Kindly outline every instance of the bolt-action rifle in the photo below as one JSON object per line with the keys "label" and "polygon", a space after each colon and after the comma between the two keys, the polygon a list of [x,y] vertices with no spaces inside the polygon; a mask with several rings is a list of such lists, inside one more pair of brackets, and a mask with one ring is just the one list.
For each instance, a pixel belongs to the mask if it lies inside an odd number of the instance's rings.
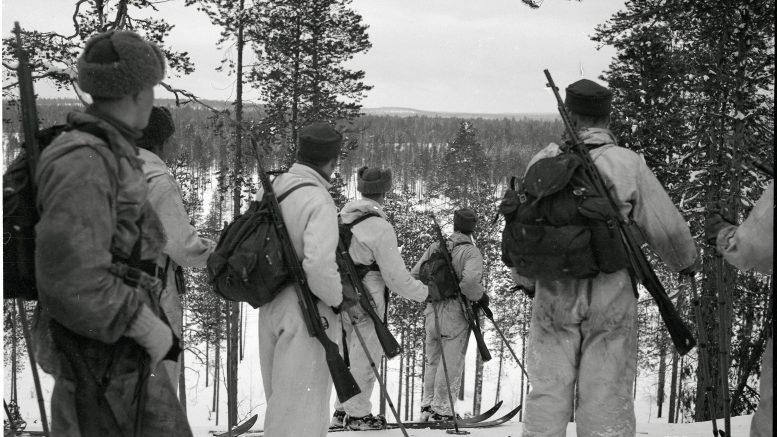
{"label": "bolt-action rifle", "polygon": [[[476,313],[473,309],[472,303],[464,296],[457,281],[455,281],[455,294],[461,306],[470,329],[474,334],[480,356],[484,362],[491,360],[491,355],[485,342],[482,333],[479,320]],[[435,216],[432,214],[433,225],[439,244],[439,248],[445,259],[449,270],[454,278],[458,278],[453,267],[452,258],[447,246],[446,242]]]}
{"label": "bolt-action rifle", "polygon": [[633,222],[626,222],[619,213],[617,205],[608,191],[598,170],[592,160],[585,145],[579,138],[557,88],[547,68],[544,73],[548,81],[548,85],[552,90],[557,100],[558,108],[568,136],[570,150],[581,158],[586,172],[594,184],[596,189],[607,197],[610,208],[609,219],[618,228],[630,262],[630,272],[648,291],[656,302],[662,319],[679,354],[684,355],[697,345],[692,333],[683,320],[671,301],[664,288],[641,249],[638,237],[640,231]]}
{"label": "bolt-action rifle", "polygon": [[386,356],[389,360],[401,353],[401,347],[386,325],[382,321],[376,311],[375,303],[368,291],[365,290],[362,282],[356,270],[354,262],[349,253],[348,248],[341,239],[338,244],[338,248],[337,255],[339,259],[339,264],[345,268],[345,272],[359,298],[359,304],[364,311],[372,321],[379,341]]}
{"label": "bolt-action rifle", "polygon": [[[32,76],[30,68],[29,55],[22,46],[20,23],[14,22],[14,30],[16,45],[16,53],[18,61],[17,72],[19,87],[19,97],[22,115],[22,122],[25,144],[25,151],[30,173],[30,182],[34,179],[36,165],[39,158],[39,148],[37,140],[38,122]],[[44,435],[49,436],[48,422],[46,416],[44,401],[36,363],[34,357],[31,337],[28,325],[23,299],[20,297],[15,300],[18,307],[28,352],[41,419]]]}
{"label": "bolt-action rifle", "polygon": [[252,138],[252,144],[256,154],[259,177],[264,189],[263,196],[270,208],[272,219],[283,249],[283,258],[291,274],[298,300],[306,326],[310,335],[320,342],[325,351],[327,365],[339,400],[344,402],[361,392],[339,351],[338,345],[327,336],[314,296],[310,288],[301,263],[294,249],[290,236],[283,220],[280,207],[272,184],[265,170],[254,138]]}

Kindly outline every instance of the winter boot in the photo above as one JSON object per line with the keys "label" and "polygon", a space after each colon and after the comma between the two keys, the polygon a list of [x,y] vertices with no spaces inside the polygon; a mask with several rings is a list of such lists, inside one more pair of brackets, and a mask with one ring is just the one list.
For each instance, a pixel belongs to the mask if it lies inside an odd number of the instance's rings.
{"label": "winter boot", "polygon": [[430,418],[434,413],[432,410],[430,405],[429,405],[421,407],[421,411],[419,417],[419,421],[424,422],[426,422],[430,420]]}
{"label": "winter boot", "polygon": [[[444,421],[453,421],[453,416],[451,415],[445,415],[435,412],[432,409],[432,414],[429,419],[429,421],[433,422]],[[457,420],[461,420],[461,419],[460,415],[456,414],[456,418]]]}
{"label": "winter boot", "polygon": [[346,415],[345,411],[339,410],[335,410],[331,421],[329,427],[330,429],[335,428],[342,428],[344,425],[344,423]]}
{"label": "winter boot", "polygon": [[385,429],[386,425],[386,418],[382,415],[373,416],[371,413],[366,416],[360,418],[347,416],[344,423],[344,427],[350,430],[358,431],[361,430],[374,430]]}

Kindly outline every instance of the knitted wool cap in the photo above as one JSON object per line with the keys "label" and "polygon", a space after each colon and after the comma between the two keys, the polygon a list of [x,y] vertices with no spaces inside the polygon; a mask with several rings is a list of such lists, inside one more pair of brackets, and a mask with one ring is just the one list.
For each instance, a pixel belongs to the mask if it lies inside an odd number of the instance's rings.
{"label": "knitted wool cap", "polygon": [[315,162],[313,163],[324,162],[336,158],[339,154],[342,141],[342,135],[329,124],[324,122],[316,122],[308,125],[301,129],[299,135],[299,144],[296,158],[300,161]]}
{"label": "knitted wool cap", "polygon": [[151,111],[148,124],[143,131],[143,135],[136,143],[138,147],[149,149],[162,146],[175,132],[175,127],[171,112],[167,107],[162,107],[154,106]]}
{"label": "knitted wool cap", "polygon": [[612,92],[608,89],[588,79],[582,79],[569,85],[566,89],[565,105],[571,111],[581,115],[596,116],[604,116],[610,114],[612,96]]}
{"label": "knitted wool cap", "polygon": [[361,168],[357,171],[358,178],[357,189],[361,194],[380,194],[385,193],[391,190],[392,182],[392,170],[390,169],[380,170],[382,169],[369,168],[365,166]]}
{"label": "knitted wool cap", "polygon": [[94,97],[111,98],[118,98],[136,93],[146,88],[150,88],[158,84],[164,78],[165,70],[165,57],[157,46],[143,39],[134,32],[126,31],[110,31],[93,36],[87,43],[77,62],[78,76],[78,83],[80,88]]}
{"label": "knitted wool cap", "polygon": [[472,232],[474,229],[478,221],[477,216],[473,210],[468,208],[462,208],[454,212],[454,229],[464,232]]}

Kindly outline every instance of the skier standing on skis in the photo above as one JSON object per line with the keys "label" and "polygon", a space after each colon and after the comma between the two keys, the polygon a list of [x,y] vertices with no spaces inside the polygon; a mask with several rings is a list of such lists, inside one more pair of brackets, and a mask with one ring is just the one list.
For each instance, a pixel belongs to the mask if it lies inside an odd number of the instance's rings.
{"label": "skier standing on skis", "polygon": [[[601,274],[589,279],[539,280],[517,276],[514,266],[511,270],[515,280],[534,295],[527,359],[531,388],[525,406],[524,437],[564,435],[573,410],[576,383],[579,390],[579,399],[575,413],[577,436],[632,436],[636,433],[633,400],[633,385],[637,362],[637,309],[636,286],[627,269]],[[566,88],[565,104],[580,138],[586,145],[621,215],[639,226],[651,246],[672,271],[690,274],[698,269],[696,247],[687,224],[641,156],[618,145],[609,127],[612,91],[592,81],[583,78]],[[559,155],[559,145],[551,144],[532,158],[529,167],[539,159]]]}
{"label": "skier standing on skis", "polygon": [[[340,320],[334,311],[345,311],[358,302],[344,295],[335,257],[338,243],[337,207],[328,191],[342,143],[342,135],[326,122],[316,122],[302,128],[299,133],[296,161],[287,172],[280,175],[273,181],[273,189],[278,196],[303,183],[310,183],[291,192],[280,205],[283,221],[303,269],[311,291],[317,299],[317,305],[327,337],[334,340],[341,331]],[[333,384],[326,362],[326,355],[321,343],[308,332],[295,289],[297,283],[290,283],[284,287],[274,299],[259,309],[259,348],[261,372],[267,403],[264,427],[267,437],[323,437],[328,433],[329,405]],[[257,199],[261,199],[264,193],[261,189],[257,194]]]}
{"label": "skier standing on skis", "polygon": [[[423,392],[420,417],[422,421],[437,421],[454,419],[448,395],[448,390],[455,394],[459,390],[469,335],[469,325],[456,295],[440,289],[439,294],[451,296],[448,299],[428,302],[425,312],[425,323],[426,337],[425,341],[426,355]],[[454,211],[454,232],[447,240],[447,245],[463,297],[474,302],[488,299],[482,286],[483,258],[479,250],[473,243],[472,234],[478,221],[476,213],[467,207]],[[433,242],[410,272],[414,277],[419,278],[422,265],[438,250],[439,242]],[[446,361],[450,386],[448,387],[441,359],[443,353]],[[437,327],[436,317],[439,323],[439,333]]]}
{"label": "skier standing on skis", "polygon": [[179,351],[176,337],[157,306],[162,284],[154,269],[165,243],[165,232],[148,199],[148,189],[135,143],[148,123],[154,100],[153,88],[164,78],[165,58],[159,48],[130,31],[108,31],[90,38],[77,62],[79,88],[91,95],[93,102],[85,111],[68,113],[69,130],[59,135],[42,151],[35,175],[40,220],[36,226],[36,276],[39,299],[35,323],[35,352],[39,365],[55,379],[51,401],[52,435],[63,437],[88,437],[101,435],[188,436],[193,435],[163,366],[158,365],[164,359],[177,360]]}
{"label": "skier standing on skis", "polygon": [[[382,319],[387,305],[387,290],[414,301],[423,302],[428,296],[427,286],[410,275],[399,252],[396,234],[382,209],[386,195],[392,188],[392,169],[378,169],[363,167],[358,170],[357,190],[361,193],[361,199],[349,202],[342,208],[340,215],[343,224],[351,227],[352,237],[348,252],[358,269],[368,269],[362,280],[366,292],[370,293],[377,307],[376,312]],[[386,419],[381,415],[376,416],[371,413],[372,405],[370,400],[375,383],[375,377],[368,359],[351,325],[351,314],[356,313],[357,327],[363,336],[373,363],[381,359],[383,352],[372,320],[356,306],[349,314],[342,314],[345,339],[349,353],[350,369],[362,392],[344,403],[335,402],[335,412],[330,425],[334,427],[342,426],[354,430],[379,429],[385,427]]]}
{"label": "skier standing on skis", "polygon": [[[710,211],[705,227],[707,241],[715,245],[720,254],[731,264],[744,271],[752,270],[765,274],[773,274],[773,261],[774,181],[772,180],[745,221],[738,226],[726,220],[718,207]],[[762,362],[760,385],[760,397],[759,404],[751,424],[750,437],[773,436],[773,334],[771,334],[767,342]]]}
{"label": "skier standing on skis", "polygon": [[[163,159],[164,148],[176,130],[169,108],[156,106],[152,108],[148,125],[143,131],[143,135],[137,142],[139,149],[138,155],[143,162],[143,171],[149,187],[148,200],[162,223],[167,239],[163,252],[156,261],[156,268],[164,286],[159,304],[177,337],[181,338],[182,333],[183,312],[181,299],[185,289],[182,267],[205,267],[208,258],[215,248],[215,242],[199,236],[192,224],[184,206],[180,188],[168,169]],[[163,361],[174,388],[178,389],[181,366],[179,361]]]}

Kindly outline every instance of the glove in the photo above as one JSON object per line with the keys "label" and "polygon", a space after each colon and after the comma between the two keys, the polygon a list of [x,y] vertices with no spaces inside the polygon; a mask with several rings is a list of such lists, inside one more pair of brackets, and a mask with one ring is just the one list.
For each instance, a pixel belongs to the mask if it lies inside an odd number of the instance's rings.
{"label": "glove", "polygon": [[493,314],[489,307],[490,298],[489,298],[488,294],[484,292],[480,300],[477,301],[476,304],[479,309],[482,310],[485,316],[493,321]]}
{"label": "glove", "polygon": [[437,286],[435,282],[431,281],[427,284],[428,294],[425,302],[436,302],[442,300],[442,297]]}
{"label": "glove", "polygon": [[150,368],[153,370],[164,359],[171,359],[176,360],[181,348],[175,349],[176,339],[170,327],[166,324],[147,307],[144,304],[124,335],[131,338],[139,345],[145,349],[150,358]]}
{"label": "glove", "polygon": [[719,212],[711,212],[707,217],[705,223],[705,242],[710,245],[715,246],[718,234],[723,228],[734,225],[734,224],[725,219]]}

